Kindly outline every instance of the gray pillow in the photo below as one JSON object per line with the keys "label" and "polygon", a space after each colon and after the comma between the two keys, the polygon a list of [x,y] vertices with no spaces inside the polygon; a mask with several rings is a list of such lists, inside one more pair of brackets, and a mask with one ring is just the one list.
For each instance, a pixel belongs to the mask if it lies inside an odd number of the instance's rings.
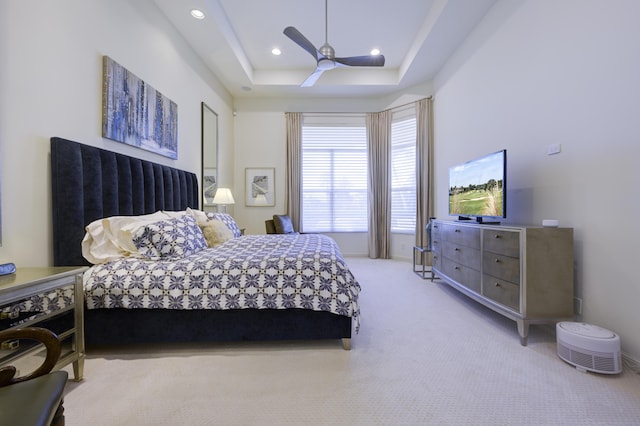
{"label": "gray pillow", "polygon": [[291,220],[291,218],[287,215],[273,215],[273,217],[276,233],[283,234],[291,234],[295,233]]}

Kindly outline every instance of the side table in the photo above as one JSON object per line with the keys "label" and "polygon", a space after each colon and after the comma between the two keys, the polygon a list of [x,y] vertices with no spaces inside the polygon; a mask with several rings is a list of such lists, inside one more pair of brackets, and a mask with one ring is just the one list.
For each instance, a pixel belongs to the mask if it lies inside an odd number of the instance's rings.
{"label": "side table", "polygon": [[[29,327],[44,327],[57,334],[62,344],[62,352],[55,370],[73,362],[74,381],[82,381],[85,355],[84,332],[84,301],[82,283],[82,276],[88,267],[43,267],[39,268],[17,268],[16,273],[0,277],[0,330]],[[44,349],[43,345],[31,340],[15,340],[4,343],[0,349],[0,367],[10,364],[30,372],[31,365],[40,361],[36,358],[42,355]]]}
{"label": "side table", "polygon": [[422,246],[413,246],[413,272],[415,273],[423,279],[427,279],[427,273],[431,274],[430,275],[430,280],[432,281],[436,278],[432,268],[427,269],[426,266],[427,254],[431,252],[429,248]]}

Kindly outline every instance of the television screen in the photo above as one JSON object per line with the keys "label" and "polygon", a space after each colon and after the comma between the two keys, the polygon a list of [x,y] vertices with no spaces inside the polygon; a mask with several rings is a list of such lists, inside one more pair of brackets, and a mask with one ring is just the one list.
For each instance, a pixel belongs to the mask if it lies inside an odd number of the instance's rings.
{"label": "television screen", "polygon": [[474,216],[478,222],[483,222],[482,218],[506,218],[506,150],[502,150],[461,164],[449,169],[449,215],[458,215],[460,219],[468,219]]}

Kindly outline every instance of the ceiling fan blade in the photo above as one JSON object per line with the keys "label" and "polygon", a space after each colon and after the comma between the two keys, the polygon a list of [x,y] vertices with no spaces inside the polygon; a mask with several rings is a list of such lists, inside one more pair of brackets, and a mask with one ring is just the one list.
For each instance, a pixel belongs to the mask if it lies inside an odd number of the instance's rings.
{"label": "ceiling fan blade", "polygon": [[322,74],[324,70],[317,68],[301,85],[300,87],[309,87],[313,86],[318,79]]}
{"label": "ceiling fan blade", "polygon": [[283,33],[293,41],[301,47],[312,55],[316,60],[316,61],[323,57],[312,43],[293,26],[289,26],[284,29]]}
{"label": "ceiling fan blade", "polygon": [[385,60],[384,55],[373,55],[369,56],[361,56],[341,58],[335,58],[335,61],[338,63],[349,66],[384,66]]}

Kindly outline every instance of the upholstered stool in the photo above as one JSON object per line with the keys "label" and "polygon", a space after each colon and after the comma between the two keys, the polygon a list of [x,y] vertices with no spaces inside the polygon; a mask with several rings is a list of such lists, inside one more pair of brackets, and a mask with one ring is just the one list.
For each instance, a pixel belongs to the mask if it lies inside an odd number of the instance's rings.
{"label": "upholstered stool", "polygon": [[61,349],[59,340],[55,334],[46,329],[34,327],[30,328],[6,330],[0,332],[0,343],[8,340],[27,339],[43,342],[47,351],[46,357],[42,365],[29,375],[15,378],[16,368],[12,366],[7,366],[0,369],[0,423],[8,425],[17,426],[50,425],[61,426],[65,423],[64,418],[63,397],[68,375],[67,371],[60,371],[50,372],[55,365],[60,355]]}

